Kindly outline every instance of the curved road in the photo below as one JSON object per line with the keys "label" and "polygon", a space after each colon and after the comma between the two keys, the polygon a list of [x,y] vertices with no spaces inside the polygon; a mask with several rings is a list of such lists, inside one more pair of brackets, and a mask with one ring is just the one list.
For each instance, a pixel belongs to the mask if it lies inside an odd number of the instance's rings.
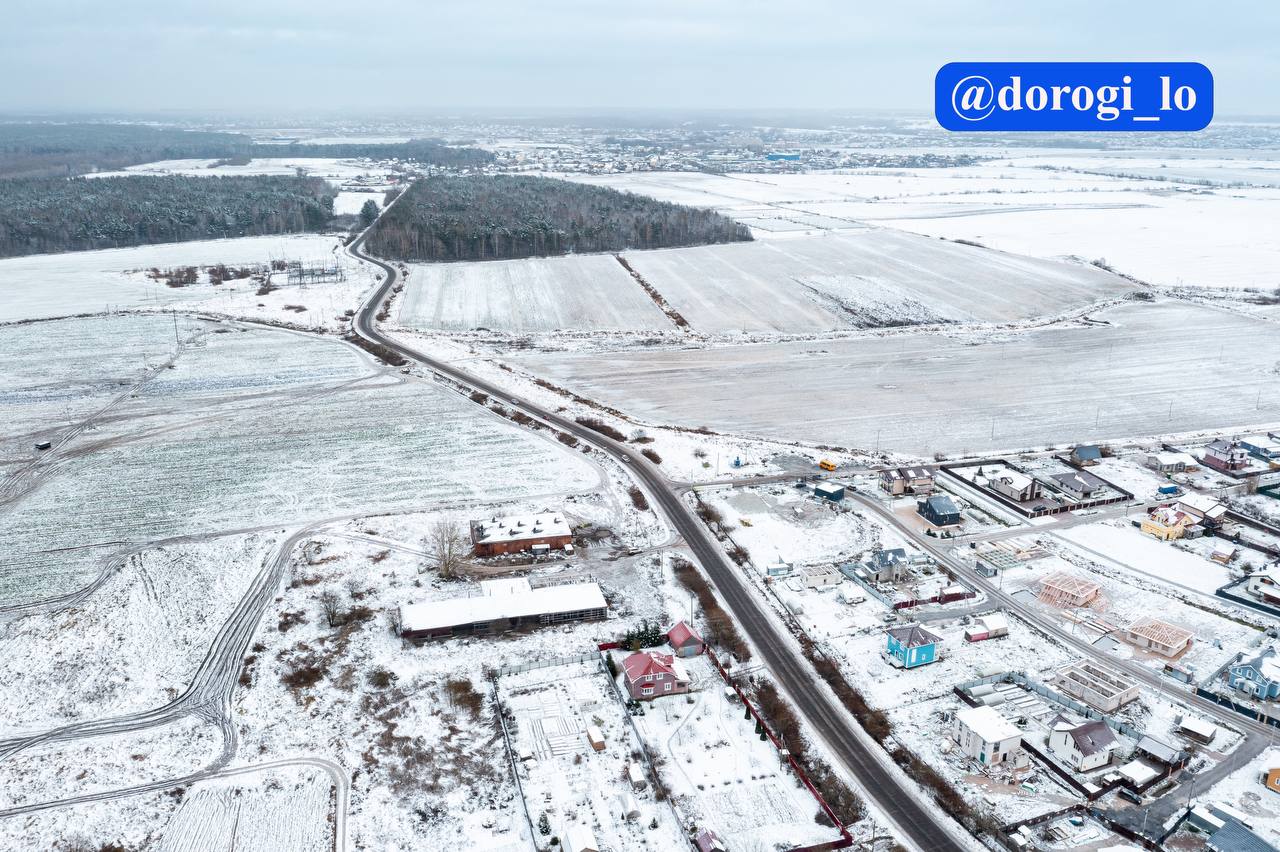
{"label": "curved road", "polygon": [[352,322],[355,333],[447,378],[504,401],[535,418],[601,450],[627,468],[682,537],[774,677],[793,700],[798,710],[834,755],[857,780],[880,814],[887,819],[901,842],[920,850],[955,850],[968,848],[974,844],[957,823],[953,822],[891,764],[887,755],[840,705],[798,651],[791,636],[779,628],[768,611],[661,472],[628,447],[553,412],[512,397],[510,392],[442,361],[430,357],[381,333],[374,319],[395,285],[399,274],[395,267],[361,251],[368,229],[347,247],[352,255],[384,270],[384,280],[366,300]]}

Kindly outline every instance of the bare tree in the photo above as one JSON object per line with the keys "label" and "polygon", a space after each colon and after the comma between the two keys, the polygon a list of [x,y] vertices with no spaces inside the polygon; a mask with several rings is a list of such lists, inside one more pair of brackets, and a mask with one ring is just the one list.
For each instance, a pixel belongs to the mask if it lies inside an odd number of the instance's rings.
{"label": "bare tree", "polygon": [[468,563],[469,551],[467,539],[460,526],[452,518],[442,517],[431,526],[426,539],[428,555],[427,560],[427,567],[435,569],[441,577],[448,578],[456,577]]}
{"label": "bare tree", "polygon": [[331,590],[325,590],[320,596],[322,610],[327,622],[330,627],[335,627],[343,622],[345,614],[342,609],[341,600],[338,594]]}

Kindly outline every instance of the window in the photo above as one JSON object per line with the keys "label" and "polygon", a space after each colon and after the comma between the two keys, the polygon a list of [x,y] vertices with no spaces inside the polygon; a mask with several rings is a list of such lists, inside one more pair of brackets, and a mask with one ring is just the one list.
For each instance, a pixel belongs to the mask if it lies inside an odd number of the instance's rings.
{"label": "window", "polygon": [[672,686],[670,682],[666,682],[664,685],[664,691],[668,692],[671,690],[671,686]]}
{"label": "window", "polygon": [[652,686],[646,686],[641,689],[641,695],[648,696],[653,694],[654,690]]}

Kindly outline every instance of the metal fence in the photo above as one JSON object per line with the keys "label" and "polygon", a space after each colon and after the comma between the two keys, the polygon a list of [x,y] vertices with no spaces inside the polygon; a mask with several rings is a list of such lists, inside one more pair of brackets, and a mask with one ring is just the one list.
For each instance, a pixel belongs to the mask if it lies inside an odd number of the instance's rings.
{"label": "metal fence", "polygon": [[548,667],[595,661],[599,666],[603,666],[603,660],[598,652],[591,652],[580,655],[533,661],[528,663],[501,667],[496,670],[498,676],[505,676]]}

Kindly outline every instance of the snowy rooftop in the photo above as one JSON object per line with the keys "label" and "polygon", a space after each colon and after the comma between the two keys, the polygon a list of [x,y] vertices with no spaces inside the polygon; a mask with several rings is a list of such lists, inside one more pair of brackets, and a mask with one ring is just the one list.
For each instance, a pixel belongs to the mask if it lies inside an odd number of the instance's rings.
{"label": "snowy rooftop", "polygon": [[437,600],[400,607],[401,626],[403,630],[413,632],[434,630],[461,624],[483,623],[499,619],[574,612],[595,609],[603,609],[607,606],[599,587],[595,582],[531,588],[525,580],[521,591],[493,594],[486,588],[484,594],[472,597]]}
{"label": "snowy rooftop", "polygon": [[494,517],[486,521],[472,521],[472,539],[475,544],[484,544],[515,541],[531,538],[571,535],[570,527],[562,515],[554,513],[543,513],[531,515]]}
{"label": "snowy rooftop", "polygon": [[994,743],[1022,736],[1020,730],[993,708],[988,706],[977,706],[963,709],[957,712],[956,717],[961,725],[971,730],[985,742]]}

